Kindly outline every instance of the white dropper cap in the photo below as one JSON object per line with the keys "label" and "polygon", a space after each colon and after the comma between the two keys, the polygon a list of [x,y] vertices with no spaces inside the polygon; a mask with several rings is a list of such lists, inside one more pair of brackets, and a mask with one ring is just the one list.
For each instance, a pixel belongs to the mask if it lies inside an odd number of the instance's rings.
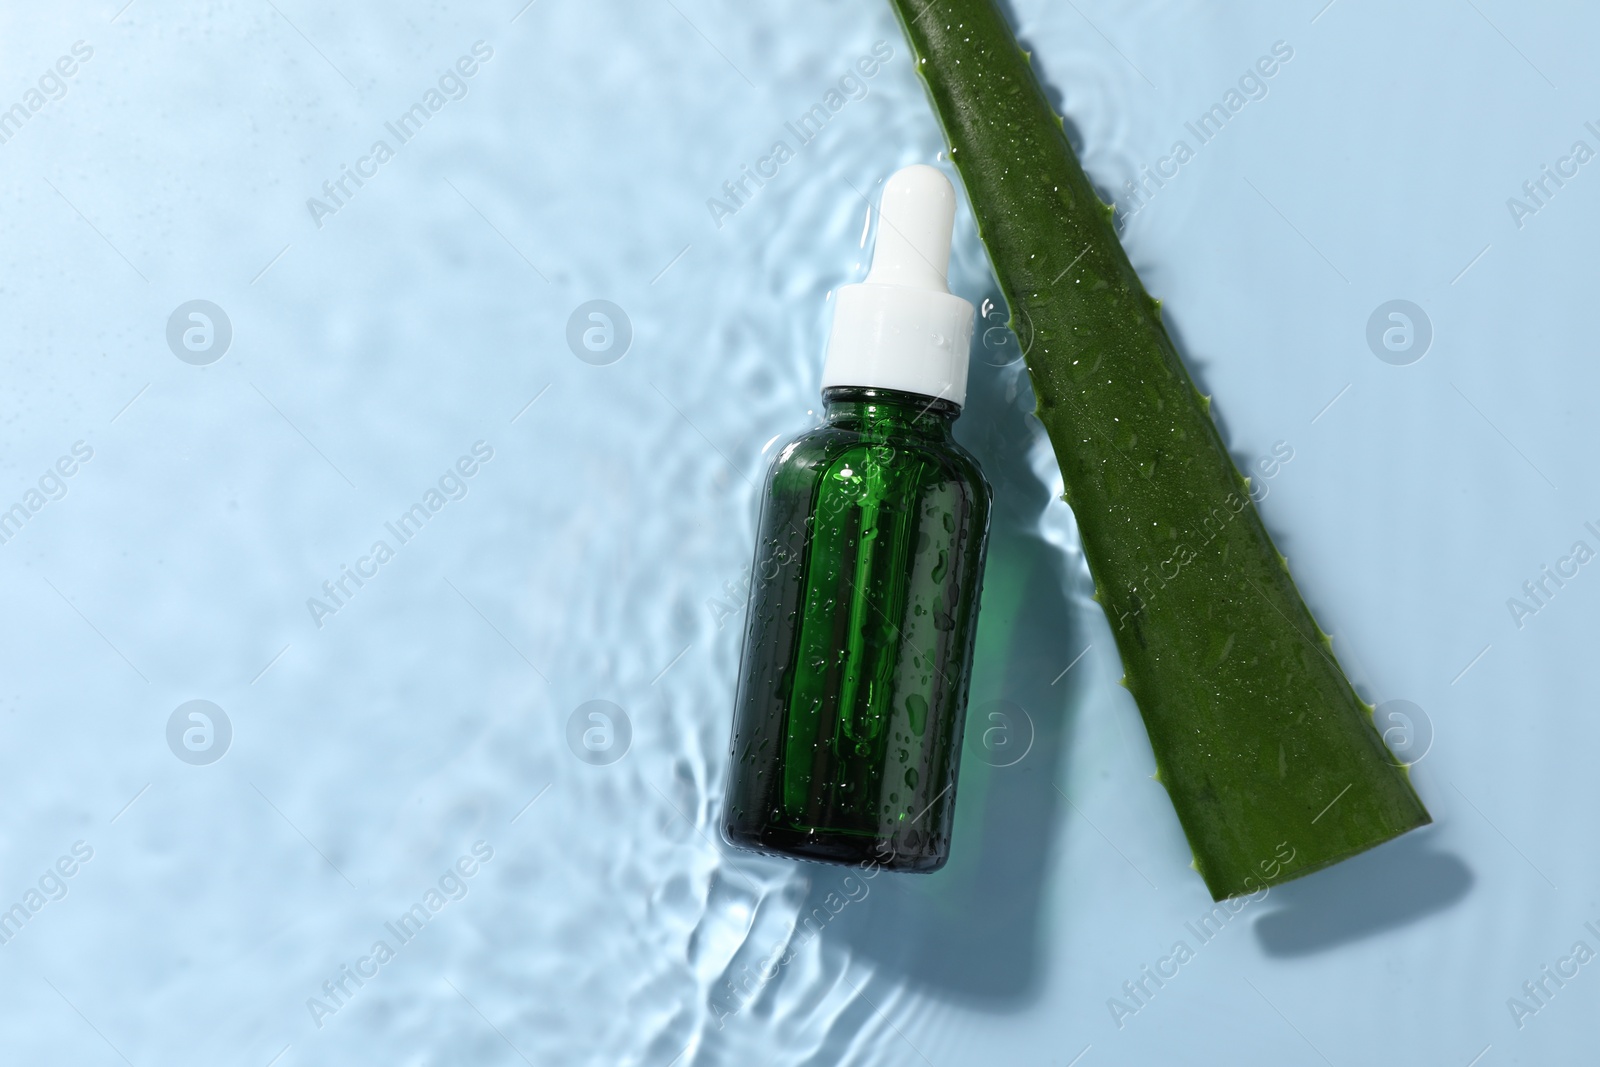
{"label": "white dropper cap", "polygon": [[948,292],[947,275],[955,208],[955,192],[949,180],[936,168],[918,163],[899,170],[888,179],[883,190],[872,266],[864,282],[839,288],[821,387],[850,386],[902,390],[965,404],[974,309],[971,303]]}

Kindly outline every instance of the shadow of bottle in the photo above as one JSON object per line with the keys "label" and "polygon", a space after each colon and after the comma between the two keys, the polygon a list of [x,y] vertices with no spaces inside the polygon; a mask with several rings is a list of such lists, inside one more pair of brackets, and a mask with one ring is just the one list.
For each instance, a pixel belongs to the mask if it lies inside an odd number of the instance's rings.
{"label": "shadow of bottle", "polygon": [[1435,849],[1431,839],[1437,835],[1427,827],[1302,879],[1271,890],[1270,899],[1278,905],[1255,921],[1253,928],[1258,944],[1269,957],[1286,958],[1308,956],[1417,922],[1454,906],[1467,896],[1476,880],[1470,868],[1456,855]]}
{"label": "shadow of bottle", "polygon": [[1070,597],[1072,559],[1043,537],[1038,520],[1052,492],[1029,463],[1031,394],[1020,363],[998,369],[978,366],[984,352],[975,345],[968,404],[956,436],[977,456],[994,490],[994,506],[962,755],[950,862],[932,875],[898,875],[816,867],[801,918],[807,932],[871,961],[886,975],[945,998],[1003,1011],[1023,1007],[1038,990],[1040,901],[1060,796],[1053,783],[1083,672],[1062,673],[1083,645]]}

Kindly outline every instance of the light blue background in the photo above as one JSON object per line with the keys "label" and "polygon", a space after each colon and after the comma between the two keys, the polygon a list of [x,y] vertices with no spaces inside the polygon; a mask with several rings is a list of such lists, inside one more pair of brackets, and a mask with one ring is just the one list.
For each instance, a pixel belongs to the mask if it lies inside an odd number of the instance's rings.
{"label": "light blue background", "polygon": [[[839,870],[727,854],[715,835],[758,479],[773,443],[813,421],[830,290],[863,274],[867,202],[886,173],[944,147],[885,4],[674,0],[317,6],[296,0],[10,6],[0,18],[0,107],[10,107],[80,39],[94,55],[0,150],[0,302],[5,364],[0,507],[11,507],[78,440],[94,455],[0,550],[5,642],[0,657],[0,908],[20,900],[78,840],[94,854],[0,951],[0,1060],[76,1064],[1149,1064],[1579,1063],[1592,1059],[1600,964],[1587,965],[1519,1028],[1506,1003],[1600,924],[1593,646],[1600,580],[1590,563],[1519,629],[1506,602],[1600,523],[1593,431],[1595,250],[1600,162],[1590,163],[1520,228],[1505,204],[1599,120],[1593,10],[1492,1],[1208,4],[1015,1],[1014,18],[1098,185],[1113,197],[1280,40],[1294,57],[1123,229],[1128,249],[1244,467],[1284,442],[1294,455],[1267,484],[1262,514],[1362,695],[1418,704],[1434,740],[1412,775],[1437,825],[1248,905],[1204,945],[1187,930],[1211,907],[1152,765],[1021,370],[999,334],[977,351],[961,437],[980,455],[999,495],[971,704],[1012,700],[1034,727],[1027,757],[1002,769],[970,731],[952,864],[933,878],[882,876],[812,937],[798,921],[842,888]],[[894,57],[775,178],[719,228],[705,205],[880,40]],[[479,440],[494,459],[320,629],[305,606]],[[305,206],[480,39],[494,51],[466,87],[319,228]],[[480,840],[494,851],[467,888],[319,1027],[307,1005]],[[1406,367],[1380,362],[1364,340],[1369,314],[1391,298],[1419,303],[1435,331],[1427,356]],[[634,339],[620,362],[590,366],[564,340],[573,309],[601,297],[626,309]],[[234,735],[221,761],[191,767],[167,747],[167,718],[191,698],[222,706]],[[192,298],[222,306],[234,336],[220,361],[193,367],[167,348],[167,317]],[[581,763],[567,744],[568,717],[591,698],[625,709],[632,747],[605,767]],[[1120,1028],[1107,1003],[1181,939],[1195,956]],[[998,293],[964,207],[951,282],[976,304]],[[767,982],[747,977],[784,947],[794,958]]]}

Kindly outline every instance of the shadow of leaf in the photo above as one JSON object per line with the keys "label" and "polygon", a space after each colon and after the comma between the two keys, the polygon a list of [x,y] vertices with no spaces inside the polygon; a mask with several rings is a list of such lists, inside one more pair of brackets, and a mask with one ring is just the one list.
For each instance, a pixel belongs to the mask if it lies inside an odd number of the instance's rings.
{"label": "shadow of leaf", "polygon": [[1459,857],[1432,849],[1429,833],[1415,832],[1379,848],[1272,891],[1271,896],[1280,906],[1256,920],[1253,928],[1258,942],[1266,955],[1279,958],[1308,956],[1414,923],[1459,903],[1470,891],[1476,878]]}

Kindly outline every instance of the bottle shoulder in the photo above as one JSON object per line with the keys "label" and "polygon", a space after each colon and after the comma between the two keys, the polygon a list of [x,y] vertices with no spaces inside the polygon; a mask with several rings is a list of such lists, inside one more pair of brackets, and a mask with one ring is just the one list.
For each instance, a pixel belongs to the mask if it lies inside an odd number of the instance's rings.
{"label": "bottle shoulder", "polygon": [[947,444],[946,452],[951,456],[954,466],[959,468],[961,477],[973,485],[986,502],[992,495],[992,488],[975,455],[952,438]]}
{"label": "bottle shoulder", "polygon": [[801,433],[781,448],[771,463],[768,477],[769,485],[807,481],[826,475],[834,469],[855,462],[870,452],[881,456],[886,448],[892,456],[891,462],[917,460],[938,470],[945,479],[969,484],[986,498],[989,494],[989,485],[975,457],[953,438],[936,439],[910,435],[868,435],[852,429],[823,425]]}

